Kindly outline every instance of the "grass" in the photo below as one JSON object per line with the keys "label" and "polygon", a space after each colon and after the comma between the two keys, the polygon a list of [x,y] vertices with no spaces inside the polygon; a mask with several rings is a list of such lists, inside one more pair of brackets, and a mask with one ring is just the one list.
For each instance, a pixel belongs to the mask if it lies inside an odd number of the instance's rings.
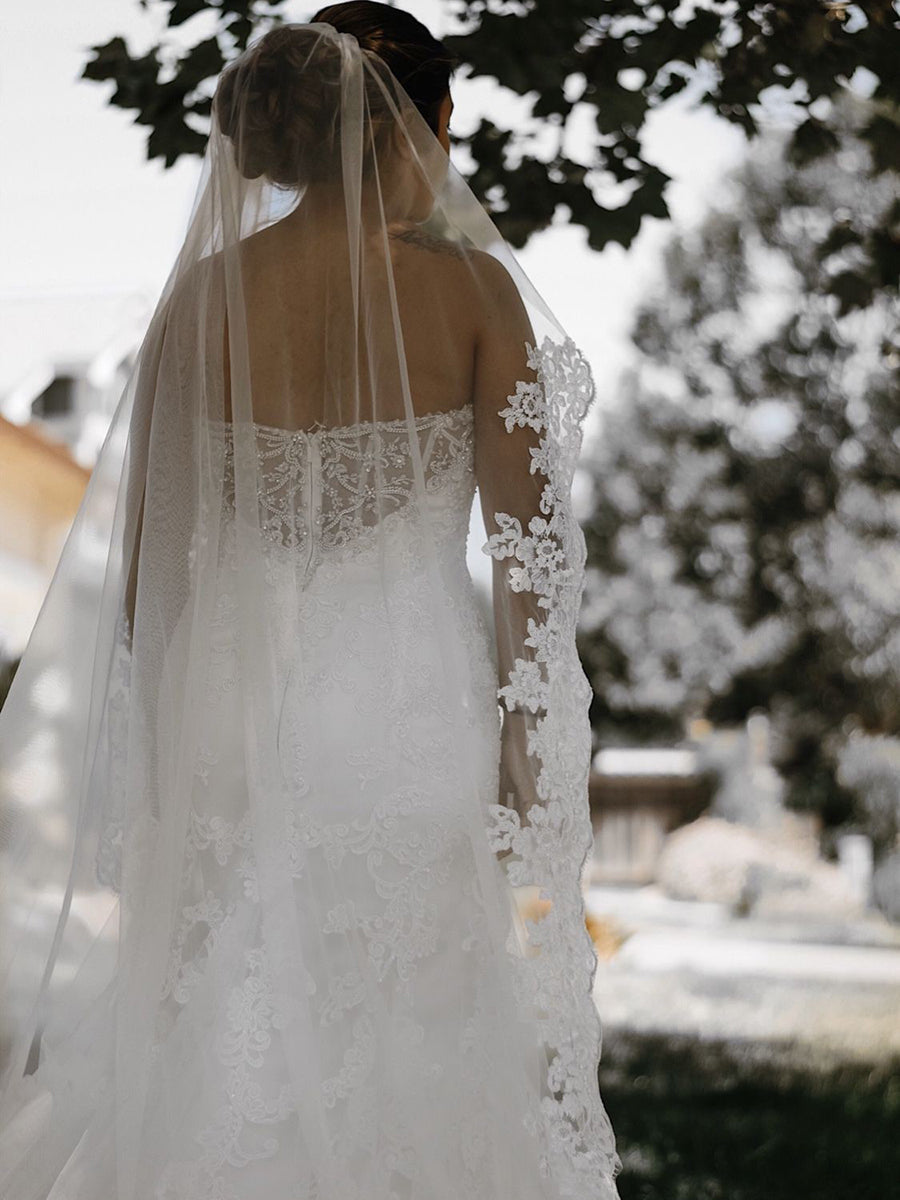
{"label": "grass", "polygon": [[624,1170],[617,1179],[621,1200],[888,1200],[900,1194],[900,1064],[838,1066],[816,1069],[792,1067],[780,1047],[747,1047],[606,1032],[600,1086],[616,1135]]}

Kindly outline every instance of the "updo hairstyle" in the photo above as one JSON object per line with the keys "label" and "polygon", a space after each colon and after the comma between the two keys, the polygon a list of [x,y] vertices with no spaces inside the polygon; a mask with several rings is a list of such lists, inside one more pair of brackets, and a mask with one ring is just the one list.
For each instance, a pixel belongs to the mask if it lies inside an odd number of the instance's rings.
{"label": "updo hairstyle", "polygon": [[[322,36],[302,25],[275,26],[222,71],[213,100],[213,110],[222,132],[232,140],[238,168],[246,178],[254,179],[264,175],[279,188],[294,190],[312,182],[325,181],[340,174],[341,51],[337,40]],[[311,22],[330,24],[339,32],[353,35],[392,95],[396,95],[395,80],[400,83],[433,132],[437,133],[440,108],[458,60],[411,14],[373,0],[353,0],[319,9]],[[392,122],[386,97],[368,70],[364,74],[365,99],[377,147],[380,131],[390,128]],[[367,160],[371,149],[365,136],[363,149]]]}

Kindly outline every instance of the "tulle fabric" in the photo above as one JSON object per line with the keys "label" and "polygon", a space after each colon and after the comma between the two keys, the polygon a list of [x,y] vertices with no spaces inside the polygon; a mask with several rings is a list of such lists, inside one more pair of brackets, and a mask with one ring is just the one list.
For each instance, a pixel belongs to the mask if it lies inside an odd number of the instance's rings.
{"label": "tulle fabric", "polygon": [[[585,926],[580,879],[588,850],[589,691],[573,643],[585,552],[569,495],[592,385],[589,372],[421,116],[382,61],[327,24],[284,25],[282,50],[316,122],[295,124],[274,147],[264,119],[267,69],[256,42],[220,77],[208,146],[184,244],[163,290],[0,720],[0,1038],[0,1194],[7,1200],[301,1200],[435,1200],[515,1195],[518,1200],[615,1200],[619,1160],[597,1083],[601,1026],[590,995],[596,960]],[[470,508],[478,495],[494,574],[487,616],[464,564]]]}

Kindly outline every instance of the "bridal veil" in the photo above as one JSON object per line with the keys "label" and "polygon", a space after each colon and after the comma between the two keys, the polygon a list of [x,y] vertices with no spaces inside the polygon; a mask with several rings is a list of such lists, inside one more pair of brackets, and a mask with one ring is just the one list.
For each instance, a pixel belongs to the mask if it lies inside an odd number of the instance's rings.
{"label": "bridal veil", "polygon": [[[186,1195],[423,1200],[474,1195],[415,1154],[453,1135],[487,1195],[613,1200],[619,1161],[596,1079],[602,1033],[591,995],[596,958],[584,920],[582,873],[591,843],[587,796],[590,692],[574,646],[585,550],[569,497],[593,385],[587,363],[543,302],[416,106],[379,57],[327,23],[278,25],[225,67],[213,98],[211,131],[184,243],[161,294],[0,719],[0,1192],[5,1200],[127,1200]],[[189,1129],[214,1069],[222,1072],[224,1105],[205,1140],[237,1179],[290,1137],[307,1175],[244,1193],[196,1173],[180,1185],[160,1170]],[[474,619],[457,584],[472,462],[487,539],[490,654],[470,654]],[[379,1103],[360,1084],[373,1054],[381,1054]],[[446,894],[448,846],[466,871]],[[450,1025],[460,1031],[451,1051],[433,1049]],[[353,1014],[347,1044],[327,1040]]]}

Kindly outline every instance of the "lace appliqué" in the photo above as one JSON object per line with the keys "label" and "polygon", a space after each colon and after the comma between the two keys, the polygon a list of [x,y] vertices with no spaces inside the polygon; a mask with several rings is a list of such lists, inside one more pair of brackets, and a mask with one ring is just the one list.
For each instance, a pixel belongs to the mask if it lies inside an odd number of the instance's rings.
{"label": "lace appliqu\u00e9", "polygon": [[506,708],[534,714],[527,745],[538,798],[523,821],[518,812],[500,803],[489,806],[491,850],[508,855],[502,860],[512,886],[536,886],[549,906],[539,920],[525,920],[530,952],[516,962],[521,1001],[535,1005],[550,1058],[540,1113],[551,1155],[545,1165],[549,1173],[565,1179],[575,1173],[580,1200],[609,1200],[616,1195],[612,1181],[622,1166],[596,1080],[601,1046],[600,1020],[591,994],[597,959],[586,925],[581,876],[592,842],[587,795],[591,740],[587,715],[591,692],[575,648],[575,633],[583,585],[585,540],[571,508],[570,493],[581,445],[583,421],[595,391],[589,367],[570,337],[558,344],[546,336],[538,348],[526,343],[528,366],[537,373],[537,381],[519,381],[500,414],[507,431],[528,426],[539,435],[531,454],[531,473],[545,477],[539,508],[525,529],[518,519],[500,511],[494,515],[497,528],[482,548],[494,558],[508,561],[506,584],[513,592],[533,592],[543,619],[529,618],[523,644],[531,650],[530,658],[518,657],[497,695]]}
{"label": "lace appliqu\u00e9", "polygon": [[104,770],[95,772],[95,780],[104,779],[108,781],[95,861],[95,874],[100,884],[118,892],[121,887],[121,875],[124,827],[124,798],[126,794],[126,755],[124,751],[128,741],[130,681],[131,677],[131,654],[126,620],[123,612],[119,619],[115,638],[107,702],[104,716],[105,728],[102,742]]}
{"label": "lace appliqu\u00e9", "polygon": [[[262,425],[255,425],[259,467],[258,505],[261,531],[274,545],[307,552],[307,573],[312,572],[327,552],[359,542],[382,522],[413,504],[416,478],[410,467],[411,457],[409,423],[403,418],[324,429],[291,431]],[[429,492],[439,491],[449,479],[458,478],[470,460],[472,445],[473,406],[465,407],[416,416],[414,422],[426,471],[426,487]],[[234,449],[233,435],[225,438],[223,501],[226,513],[235,513]],[[210,424],[217,433],[234,428],[224,422]]]}

